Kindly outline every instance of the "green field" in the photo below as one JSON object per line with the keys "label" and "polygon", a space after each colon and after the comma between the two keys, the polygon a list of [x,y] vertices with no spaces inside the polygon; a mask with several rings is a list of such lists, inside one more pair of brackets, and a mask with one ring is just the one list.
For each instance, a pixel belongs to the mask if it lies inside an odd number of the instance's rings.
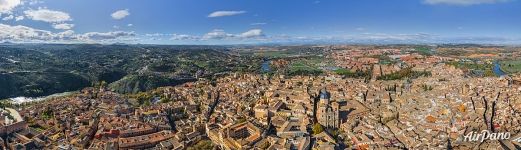
{"label": "green field", "polygon": [[406,78],[413,78],[411,79],[417,78],[423,76],[430,76],[432,75],[430,71],[413,71],[412,68],[404,68],[397,72],[392,73],[377,77],[378,80],[400,80]]}
{"label": "green field", "polygon": [[346,77],[353,78],[369,78],[371,77],[370,72],[370,71],[363,72],[361,71],[352,71],[347,69],[341,68],[336,70],[333,72],[339,75],[342,75]]}
{"label": "green field", "polygon": [[501,67],[501,70],[505,72],[506,73],[510,74],[513,73],[517,73],[521,72],[521,60],[509,60],[505,61],[501,61],[500,63]]}
{"label": "green field", "polygon": [[253,54],[256,56],[271,58],[278,58],[289,57],[297,54],[287,51],[267,51],[265,52],[258,52]]}
{"label": "green field", "polygon": [[288,74],[291,75],[317,75],[322,73],[322,70],[319,68],[322,62],[324,61],[322,57],[306,57],[308,58],[303,58],[295,60],[293,60],[289,66],[288,70]]}
{"label": "green field", "polygon": [[470,61],[471,62],[466,62],[450,61],[452,62],[448,62],[445,64],[455,66],[456,68],[464,70],[470,70],[483,71],[483,76],[488,77],[496,76],[493,71],[493,64],[489,63],[478,63]]}
{"label": "green field", "polygon": [[482,70],[491,70],[493,66],[492,64],[484,63],[468,62],[464,62],[450,61],[452,62],[447,62],[448,65],[452,65],[456,67],[456,68],[465,69]]}
{"label": "green field", "polygon": [[288,65],[286,74],[291,75],[316,75],[320,74],[324,72],[323,67],[334,67],[334,62],[330,60],[325,59],[324,57],[318,56],[311,56],[309,57],[305,57],[291,60],[291,63]]}
{"label": "green field", "polygon": [[306,64],[299,62],[295,63],[294,63],[290,66],[290,70],[315,70],[318,68],[311,66],[310,66]]}
{"label": "green field", "polygon": [[420,54],[425,55],[431,55],[432,53],[431,49],[427,47],[418,47],[414,49],[420,53]]}

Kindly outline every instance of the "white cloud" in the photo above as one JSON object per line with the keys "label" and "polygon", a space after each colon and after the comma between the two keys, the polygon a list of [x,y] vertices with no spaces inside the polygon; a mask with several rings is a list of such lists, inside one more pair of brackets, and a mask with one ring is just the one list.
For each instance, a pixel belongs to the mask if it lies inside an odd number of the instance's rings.
{"label": "white cloud", "polygon": [[24,4],[27,4],[32,5],[41,4],[45,2],[38,0],[26,0],[21,2]]}
{"label": "white cloud", "polygon": [[145,34],[145,36],[150,37],[163,36],[167,35],[166,34],[158,33],[149,33]]}
{"label": "white cloud", "polygon": [[296,36],[298,37],[285,35],[277,36],[272,36],[264,38],[265,39],[272,42],[290,42],[311,43],[338,43],[336,42],[343,43],[385,43],[391,44],[404,43],[425,43],[435,41],[439,39],[439,36],[425,33],[407,34],[397,34],[375,33],[365,33],[361,34],[351,35],[327,36]]}
{"label": "white cloud", "polygon": [[101,33],[99,32],[91,32],[83,34],[75,34],[74,31],[70,30],[55,33],[50,31],[44,30],[36,29],[29,27],[20,25],[14,26],[4,24],[0,24],[0,41],[25,42],[48,42],[46,43],[55,42],[103,42],[113,40],[118,40],[126,38],[134,37],[136,35],[134,32],[130,32],[118,31]]}
{"label": "white cloud", "polygon": [[91,40],[96,41],[101,41],[106,40],[117,39],[121,37],[133,37],[137,35],[133,32],[118,31],[114,31],[112,32],[90,32],[79,35],[79,39],[83,41],[87,41]]}
{"label": "white cloud", "polygon": [[354,30],[360,31],[364,31],[366,29],[362,27],[359,27]]}
{"label": "white cloud", "polygon": [[365,33],[355,37],[355,39],[364,40],[373,40],[392,41],[417,41],[421,40],[422,41],[426,41],[431,40],[437,37],[438,36],[426,33],[404,34],[395,34],[375,33]]}
{"label": "white cloud", "polygon": [[4,24],[0,24],[0,41],[8,40],[13,41],[47,41],[56,40],[62,37],[60,33],[53,33],[49,31],[43,30],[35,29],[28,27],[19,25],[15,26],[6,25]]}
{"label": "white cloud", "polygon": [[224,30],[220,29],[214,29],[214,30],[210,32],[205,34],[202,38],[205,39],[224,39],[234,37],[235,35],[224,32]]}
{"label": "white cloud", "polygon": [[245,11],[215,11],[208,15],[208,17],[217,17],[232,16],[242,14],[247,12]]}
{"label": "white cloud", "polygon": [[254,29],[250,30],[240,34],[239,37],[244,38],[249,38],[260,37],[264,36],[264,35],[261,29]]}
{"label": "white cloud", "polygon": [[74,24],[62,23],[58,24],[53,24],[53,28],[57,29],[68,30],[72,29],[74,26]]}
{"label": "white cloud", "polygon": [[10,15],[1,19],[5,21],[14,19],[14,16],[12,15]]}
{"label": "white cloud", "polygon": [[362,34],[347,35],[331,36],[314,36],[316,37],[301,36],[277,35],[264,38],[266,42],[267,41],[274,43],[324,43],[328,44],[341,43],[352,43],[359,44],[357,43],[374,44],[432,44],[455,43],[482,44],[514,44],[519,45],[521,42],[521,38],[509,37],[487,37],[477,36],[457,37],[443,36],[434,34],[424,33],[397,34],[377,33],[364,33]]}
{"label": "white cloud", "polygon": [[37,10],[28,10],[24,11],[24,14],[30,19],[38,21],[41,21],[53,23],[58,23],[67,21],[71,21],[72,19],[69,14],[64,12],[51,10],[45,8],[41,8]]}
{"label": "white cloud", "polygon": [[15,16],[15,21],[20,21],[24,19],[26,17],[22,16],[17,16],[16,18]]}
{"label": "white cloud", "polygon": [[119,10],[111,14],[111,17],[114,19],[119,20],[124,18],[130,15],[130,13],[128,9],[123,9],[125,10]]}
{"label": "white cloud", "polygon": [[197,36],[190,35],[184,34],[174,34],[156,33],[150,33],[148,34],[144,34],[144,36],[151,40],[160,40],[164,39],[177,40],[185,40],[196,41],[201,40],[201,37]]}
{"label": "white cloud", "polygon": [[70,30],[67,30],[62,32],[56,33],[54,35],[54,41],[63,41],[67,42],[75,40],[77,40],[77,35],[75,35],[74,31]]}
{"label": "white cloud", "polygon": [[132,24],[127,24],[128,27],[132,27],[134,25]]}
{"label": "white cloud", "polygon": [[[190,40],[194,41],[199,40],[231,40],[229,41],[238,40],[244,40],[259,39],[262,37],[266,37],[261,29],[252,29],[242,33],[238,34],[234,34],[228,33],[221,29],[215,29],[210,32],[207,33],[202,36],[198,36],[182,34],[172,34],[171,40]],[[147,36],[155,37],[159,36],[163,36],[167,34],[147,34]]]}
{"label": "white cloud", "polygon": [[16,7],[20,5],[21,5],[21,1],[19,0],[0,0],[0,14],[7,13],[7,14],[11,13],[12,10]]}
{"label": "white cloud", "polygon": [[256,23],[252,23],[249,25],[264,25],[268,24],[263,22],[260,22]]}
{"label": "white cloud", "polygon": [[187,35],[185,34],[173,34],[173,36],[169,39],[174,40],[200,40],[200,38],[196,36]]}
{"label": "white cloud", "polygon": [[512,0],[424,0],[424,3],[432,5],[442,4],[449,5],[459,5],[464,6],[482,4],[492,4],[494,3],[507,2]]}

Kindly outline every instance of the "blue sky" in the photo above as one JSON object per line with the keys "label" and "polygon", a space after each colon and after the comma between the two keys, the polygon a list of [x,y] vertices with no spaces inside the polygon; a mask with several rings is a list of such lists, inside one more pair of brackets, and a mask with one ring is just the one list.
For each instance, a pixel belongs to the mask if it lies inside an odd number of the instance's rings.
{"label": "blue sky", "polygon": [[271,43],[480,43],[503,44],[521,44],[521,3],[517,0],[149,0],[145,1],[129,0],[0,0],[0,41],[23,42],[88,43],[111,43],[115,42],[159,44],[248,44]]}

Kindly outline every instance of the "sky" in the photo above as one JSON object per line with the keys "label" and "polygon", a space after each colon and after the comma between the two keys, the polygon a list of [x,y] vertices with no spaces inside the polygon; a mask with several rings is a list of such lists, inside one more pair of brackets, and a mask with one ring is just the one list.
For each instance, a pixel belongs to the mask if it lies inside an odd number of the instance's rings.
{"label": "sky", "polygon": [[154,44],[245,44],[290,43],[314,44],[319,43],[387,43],[391,44],[440,43],[512,44],[521,44],[521,2],[517,0],[148,0],[144,1],[140,0],[0,0],[0,41],[20,43],[131,43]]}

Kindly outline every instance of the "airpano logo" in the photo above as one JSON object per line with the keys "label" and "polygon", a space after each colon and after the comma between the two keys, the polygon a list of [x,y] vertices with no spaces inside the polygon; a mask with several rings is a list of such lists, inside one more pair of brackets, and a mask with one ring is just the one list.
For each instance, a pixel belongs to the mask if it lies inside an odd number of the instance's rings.
{"label": "airpano logo", "polygon": [[[468,142],[475,142],[479,141],[482,142],[486,140],[490,140],[494,141],[501,140],[509,140],[511,136],[510,132],[496,132],[498,133],[487,131],[489,130],[483,130],[480,132],[471,132],[464,136],[464,137],[463,141]],[[521,142],[521,138],[514,139],[516,140],[520,140]]]}

